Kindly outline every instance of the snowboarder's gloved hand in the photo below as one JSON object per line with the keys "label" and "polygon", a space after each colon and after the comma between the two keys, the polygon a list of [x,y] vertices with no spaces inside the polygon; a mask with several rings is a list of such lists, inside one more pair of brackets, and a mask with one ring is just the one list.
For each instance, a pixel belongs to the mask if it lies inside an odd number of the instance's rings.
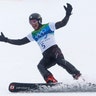
{"label": "snowboarder's gloved hand", "polygon": [[0,41],[7,42],[8,41],[8,37],[7,39],[1,31],[0,40]]}
{"label": "snowboarder's gloved hand", "polygon": [[67,3],[67,8],[65,5],[64,7],[66,11],[66,16],[70,16],[72,11],[72,9],[73,9],[71,4]]}

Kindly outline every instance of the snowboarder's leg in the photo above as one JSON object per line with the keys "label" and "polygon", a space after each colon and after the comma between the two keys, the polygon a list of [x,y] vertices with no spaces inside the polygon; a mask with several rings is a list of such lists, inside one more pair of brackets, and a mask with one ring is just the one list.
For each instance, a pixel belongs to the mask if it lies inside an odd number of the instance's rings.
{"label": "snowboarder's leg", "polygon": [[59,60],[57,60],[58,64],[59,65],[64,68],[65,68],[70,75],[71,73],[74,79],[78,79],[81,74],[80,71],[75,68],[72,64],[67,61],[63,59]]}
{"label": "snowboarder's leg", "polygon": [[46,82],[47,83],[52,83],[53,82],[54,83],[58,81],[53,77],[52,73],[47,69],[56,64],[57,63],[53,62],[51,63],[50,61],[48,62],[49,61],[45,62],[47,61],[43,58],[38,65],[39,66],[37,66],[41,74]]}
{"label": "snowboarder's leg", "polygon": [[61,48],[56,47],[58,48],[55,48],[54,53],[54,57],[56,61],[57,64],[67,70],[68,73],[72,75],[74,79],[78,79],[81,74],[80,71],[75,68],[72,64],[65,60],[63,55],[60,49]]}

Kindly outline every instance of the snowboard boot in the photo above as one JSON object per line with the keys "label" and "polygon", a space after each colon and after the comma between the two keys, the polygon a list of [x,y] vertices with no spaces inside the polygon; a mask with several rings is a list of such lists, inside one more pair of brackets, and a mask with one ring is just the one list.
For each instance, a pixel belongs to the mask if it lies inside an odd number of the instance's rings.
{"label": "snowboard boot", "polygon": [[79,74],[74,74],[72,75],[75,80],[78,80],[81,75],[81,73],[77,73]]}
{"label": "snowboard boot", "polygon": [[46,83],[54,83],[59,82],[52,76],[54,75],[49,75],[47,79],[46,78]]}

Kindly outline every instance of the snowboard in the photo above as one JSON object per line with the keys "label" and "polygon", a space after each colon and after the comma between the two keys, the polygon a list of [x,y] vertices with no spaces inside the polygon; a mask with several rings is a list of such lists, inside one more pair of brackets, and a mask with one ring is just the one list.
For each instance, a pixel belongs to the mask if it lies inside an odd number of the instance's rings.
{"label": "snowboard", "polygon": [[55,83],[48,83],[50,84],[44,83],[25,83],[13,82],[9,84],[9,91],[12,92],[16,93],[19,92],[96,92],[96,84],[92,83],[79,83],[69,84],[65,84],[61,82]]}
{"label": "snowboard", "polygon": [[[9,85],[9,90],[10,92],[47,92],[50,91],[50,92],[54,90],[51,90],[52,87],[55,87],[57,85],[61,84],[61,83],[49,83],[48,85],[47,83],[18,83],[18,82],[12,82],[12,83],[10,83],[10,85]],[[55,90],[54,91],[55,91]]]}

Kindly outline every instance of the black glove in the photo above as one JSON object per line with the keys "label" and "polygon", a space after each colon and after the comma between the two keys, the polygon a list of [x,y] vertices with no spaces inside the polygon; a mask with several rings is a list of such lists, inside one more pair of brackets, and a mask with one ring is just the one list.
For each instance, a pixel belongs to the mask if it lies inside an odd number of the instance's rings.
{"label": "black glove", "polygon": [[72,11],[72,9],[73,9],[71,4],[67,3],[67,8],[65,5],[64,7],[66,11],[66,16],[70,16]]}
{"label": "black glove", "polygon": [[1,31],[0,40],[0,41],[7,42],[8,41],[8,37],[7,39]]}

